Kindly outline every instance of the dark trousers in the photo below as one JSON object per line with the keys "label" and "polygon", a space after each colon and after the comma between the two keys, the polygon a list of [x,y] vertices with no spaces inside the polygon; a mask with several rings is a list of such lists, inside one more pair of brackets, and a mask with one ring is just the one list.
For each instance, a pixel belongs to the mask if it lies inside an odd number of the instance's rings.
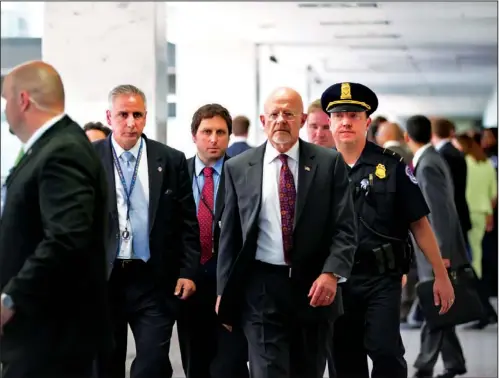
{"label": "dark trousers", "polygon": [[343,290],[344,315],[340,316],[335,322],[333,338],[334,363],[337,378],[369,378],[367,355],[373,362],[372,378],[407,378],[407,366],[404,356],[405,351],[400,334],[401,275],[360,276],[354,274],[346,283],[342,284]]}
{"label": "dark trousers", "polygon": [[2,378],[92,378],[93,368],[93,363],[95,356],[91,355],[92,356],[81,356],[68,360],[55,361],[52,363],[39,366],[36,364],[31,364],[27,359],[10,363],[4,363],[0,369]]}
{"label": "dark trousers", "polygon": [[306,320],[297,315],[300,311],[296,306],[297,293],[289,277],[289,269],[256,262],[249,269],[251,270],[246,283],[242,313],[242,322],[244,332],[248,341],[250,368],[251,378],[322,378],[324,374],[326,361],[329,334],[329,320],[310,319]]}
{"label": "dark trousers", "polygon": [[248,365],[248,351],[246,339],[240,327],[234,326],[232,332],[228,331],[218,320],[215,310],[216,298],[216,277],[205,273],[203,268],[196,283],[196,293],[188,300],[182,303],[180,315],[177,321],[177,326],[183,369],[187,378],[249,378]]}
{"label": "dark trousers", "polygon": [[422,372],[432,373],[435,365],[438,359],[439,354],[442,353],[442,358],[445,370],[462,373],[466,372],[465,361],[462,349],[454,327],[435,330],[430,330],[425,321],[421,331],[421,343],[420,352],[414,364],[415,368]]}
{"label": "dark trousers", "polygon": [[130,378],[171,378],[173,373],[169,357],[170,344],[174,322],[178,314],[179,299],[173,297],[173,293],[166,293],[158,288],[153,279],[152,269],[149,263],[138,260],[124,263],[117,259],[110,280],[109,285],[111,316],[115,344],[111,355],[100,356],[98,363],[99,378],[125,378],[125,368],[127,349],[127,338],[128,332],[127,325],[130,325],[136,345],[136,356],[131,367]]}

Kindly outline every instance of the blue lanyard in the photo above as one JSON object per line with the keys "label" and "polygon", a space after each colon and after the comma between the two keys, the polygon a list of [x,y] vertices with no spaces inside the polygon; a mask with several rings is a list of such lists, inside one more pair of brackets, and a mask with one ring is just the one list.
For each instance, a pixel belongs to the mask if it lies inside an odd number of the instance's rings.
{"label": "blue lanyard", "polygon": [[138,155],[135,165],[134,172],[131,180],[129,192],[127,189],[126,181],[114,147],[112,147],[114,163],[121,181],[126,196],[127,204],[127,211],[126,220],[128,223],[129,217],[130,208],[131,200],[131,195],[135,185],[138,173],[138,170],[142,152],[143,143],[143,139],[141,139],[141,143],[139,148]]}

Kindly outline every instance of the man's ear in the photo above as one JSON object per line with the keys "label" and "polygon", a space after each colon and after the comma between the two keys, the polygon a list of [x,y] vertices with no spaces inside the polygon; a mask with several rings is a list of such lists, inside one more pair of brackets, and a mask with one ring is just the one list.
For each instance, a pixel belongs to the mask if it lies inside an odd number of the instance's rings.
{"label": "man's ear", "polygon": [[404,132],[404,139],[405,143],[409,143],[410,139],[408,133],[406,132]]}

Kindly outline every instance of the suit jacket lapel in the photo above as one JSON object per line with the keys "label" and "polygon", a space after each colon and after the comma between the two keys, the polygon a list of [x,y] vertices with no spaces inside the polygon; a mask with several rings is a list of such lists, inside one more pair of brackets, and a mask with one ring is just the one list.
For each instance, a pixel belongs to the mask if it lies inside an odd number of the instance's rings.
{"label": "suit jacket lapel", "polygon": [[111,135],[109,135],[106,140],[106,145],[103,152],[103,165],[108,181],[108,195],[110,211],[112,215],[115,219],[118,219],[117,206],[116,189],[115,172],[114,167],[114,163],[112,151]]}
{"label": "suit jacket lapel", "polygon": [[294,222],[295,228],[298,223],[306,203],[308,193],[316,172],[315,154],[310,151],[307,145],[300,140],[299,164],[298,171],[298,180],[297,201],[296,205]]}
{"label": "suit jacket lapel", "polygon": [[163,155],[158,151],[153,143],[149,143],[144,134],[143,136],[147,145],[148,174],[149,178],[149,231],[151,231],[154,224],[155,218],[160,197],[162,193],[162,187],[164,175],[167,174],[165,166],[166,162]]}
{"label": "suit jacket lapel", "polygon": [[249,218],[247,232],[252,229],[259,215],[261,207],[263,173],[263,164],[266,142],[253,150],[253,155],[250,159],[248,169],[246,176],[246,189],[252,192],[249,196],[254,207],[253,212]]}
{"label": "suit jacket lapel", "polygon": [[221,172],[218,188],[216,200],[215,214],[215,221],[219,221],[221,217],[224,208],[225,186],[225,180],[224,167],[225,163],[227,160],[227,156],[225,156],[224,159]]}

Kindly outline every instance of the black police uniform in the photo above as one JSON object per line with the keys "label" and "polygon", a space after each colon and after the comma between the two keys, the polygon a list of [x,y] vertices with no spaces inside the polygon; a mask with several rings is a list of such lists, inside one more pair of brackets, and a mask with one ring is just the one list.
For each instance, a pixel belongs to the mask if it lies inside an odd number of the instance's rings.
{"label": "black police uniform", "polygon": [[[367,354],[373,362],[372,378],[407,378],[407,366],[404,356],[405,351],[400,334],[401,277],[408,269],[413,256],[408,233],[410,224],[429,214],[429,209],[410,169],[404,164],[401,155],[366,141],[366,145],[359,158],[349,172],[358,222],[358,243],[351,275],[348,281],[342,284],[344,315],[335,321],[333,337],[333,361],[337,378],[369,378]],[[322,108],[329,113],[340,111],[365,111],[369,115],[377,109],[377,96],[367,87],[353,82],[333,85],[322,96]]]}

